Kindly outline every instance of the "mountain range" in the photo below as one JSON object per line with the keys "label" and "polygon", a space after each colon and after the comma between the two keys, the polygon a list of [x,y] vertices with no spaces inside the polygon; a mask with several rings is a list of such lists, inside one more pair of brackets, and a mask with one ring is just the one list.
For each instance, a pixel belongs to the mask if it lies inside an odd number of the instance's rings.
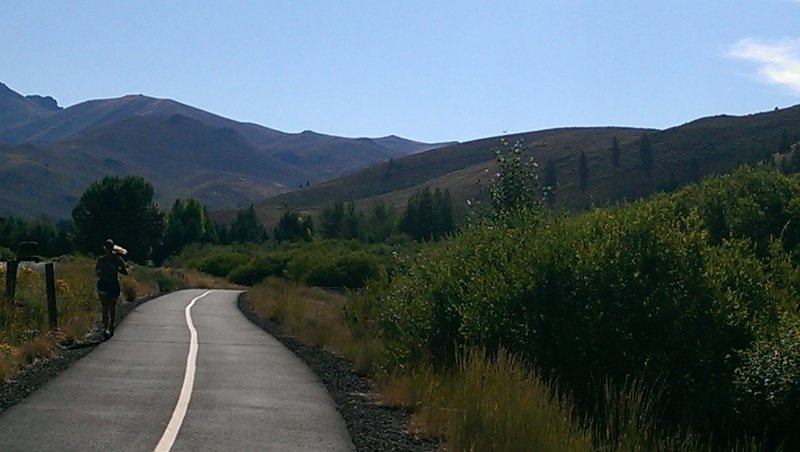
{"label": "mountain range", "polygon": [[[424,186],[449,189],[457,205],[480,204],[485,196],[483,187],[497,170],[494,152],[502,142],[524,142],[528,153],[540,166],[540,177],[556,187],[551,209],[573,211],[639,198],[661,190],[670,190],[712,174],[725,172],[740,164],[781,163],[800,135],[800,105],[741,116],[720,115],[701,118],[664,130],[623,127],[588,127],[542,130],[488,138],[462,143],[425,144],[393,136],[378,138],[344,138],[311,132],[287,133],[254,124],[235,121],[173,101],[138,95],[85,102],[62,109],[51,96],[22,96],[0,83],[0,216],[46,216],[65,219],[88,184],[107,175],[141,174],[155,186],[158,202],[167,207],[177,198],[194,198],[210,208],[217,221],[231,220],[240,207],[254,203],[261,222],[272,225],[287,208],[312,213],[336,201],[352,201],[364,209],[379,198],[402,209],[410,195]],[[642,158],[643,140],[649,142],[650,164]],[[620,147],[615,161],[611,149],[615,139]],[[584,184],[580,183],[583,156],[586,163]]]}
{"label": "mountain range", "polygon": [[138,95],[82,102],[68,108],[61,108],[53,97],[35,95],[23,96],[0,82],[0,215],[9,216],[67,218],[82,192],[94,181],[108,175],[140,174],[154,185],[158,202],[167,206],[178,198],[195,198],[210,208],[237,207],[358,169],[443,145],[422,143],[393,136],[378,138],[345,138],[312,132],[288,133],[251,123],[238,122],[171,100]]}

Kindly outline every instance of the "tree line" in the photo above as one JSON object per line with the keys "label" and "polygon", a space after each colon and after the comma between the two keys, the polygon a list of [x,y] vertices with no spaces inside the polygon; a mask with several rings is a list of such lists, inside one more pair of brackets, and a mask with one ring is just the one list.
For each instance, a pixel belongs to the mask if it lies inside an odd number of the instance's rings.
{"label": "tree line", "polygon": [[207,209],[195,199],[177,199],[168,211],[162,210],[154,200],[155,188],[141,176],[113,177],[109,176],[91,184],[82,195],[72,212],[72,218],[54,223],[48,218],[31,219],[0,217],[0,258],[13,259],[19,242],[34,241],[39,244],[39,253],[44,256],[56,256],[74,253],[97,254],[105,238],[113,238],[128,249],[130,260],[158,265],[169,257],[179,253],[189,244],[204,244],[263,243],[269,240],[281,241],[311,241],[317,238],[355,239],[368,243],[384,242],[395,236],[403,234],[420,241],[438,240],[457,230],[456,215],[449,191],[425,187],[413,194],[403,212],[380,199],[364,210],[358,210],[353,202],[338,201],[322,208],[316,219],[289,207],[271,231],[258,221],[254,205],[240,209],[231,223],[223,225],[212,220]]}

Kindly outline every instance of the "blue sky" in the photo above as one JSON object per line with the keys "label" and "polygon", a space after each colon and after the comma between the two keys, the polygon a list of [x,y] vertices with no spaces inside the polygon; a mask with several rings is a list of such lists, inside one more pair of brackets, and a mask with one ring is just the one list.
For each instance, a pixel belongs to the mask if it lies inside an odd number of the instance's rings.
{"label": "blue sky", "polygon": [[396,135],[427,142],[471,139],[561,126],[610,125],[668,128],[706,115],[747,114],[800,103],[800,0],[747,0],[599,1],[557,0],[527,1],[347,0],[225,1],[27,1],[6,5],[0,19],[0,81],[22,94],[52,95],[65,107],[87,100],[139,94],[172,99],[225,116],[289,132],[307,130],[350,137]]}

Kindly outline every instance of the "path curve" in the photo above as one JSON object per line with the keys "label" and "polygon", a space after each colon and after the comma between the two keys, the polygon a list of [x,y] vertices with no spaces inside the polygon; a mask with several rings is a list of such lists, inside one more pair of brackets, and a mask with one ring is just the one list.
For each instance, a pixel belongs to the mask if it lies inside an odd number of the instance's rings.
{"label": "path curve", "polygon": [[[213,291],[201,298],[206,290],[187,290],[156,298],[135,309],[117,329],[115,336],[20,403],[0,414],[0,451],[52,450],[82,450],[152,451],[162,438],[175,410],[185,380],[191,335],[187,323],[190,318],[197,332],[197,354],[193,386],[185,415],[169,451],[207,450],[336,451],[353,449],[347,430],[329,395],[312,372],[280,343],[247,320],[236,307],[237,291]],[[196,304],[187,309],[193,299]]]}

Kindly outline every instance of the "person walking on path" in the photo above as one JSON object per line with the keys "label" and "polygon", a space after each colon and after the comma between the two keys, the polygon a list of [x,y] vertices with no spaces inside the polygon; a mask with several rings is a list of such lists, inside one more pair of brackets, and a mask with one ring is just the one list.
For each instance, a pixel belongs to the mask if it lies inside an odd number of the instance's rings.
{"label": "person walking on path", "polygon": [[108,339],[113,336],[114,332],[116,304],[121,291],[118,274],[128,275],[125,262],[122,256],[128,252],[125,249],[115,244],[112,239],[108,239],[103,243],[104,255],[98,258],[95,267],[95,271],[98,278],[97,285],[97,290],[102,308],[103,338]]}

